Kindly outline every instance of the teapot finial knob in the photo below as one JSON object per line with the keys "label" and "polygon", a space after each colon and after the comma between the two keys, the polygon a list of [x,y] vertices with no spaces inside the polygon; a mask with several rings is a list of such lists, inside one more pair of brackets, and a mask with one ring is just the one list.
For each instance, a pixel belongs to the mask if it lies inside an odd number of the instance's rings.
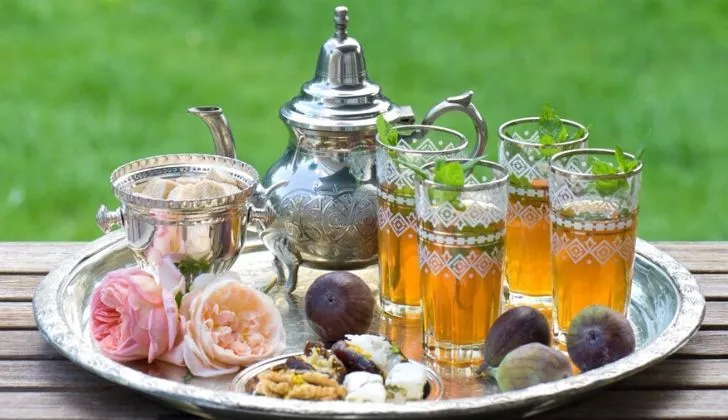
{"label": "teapot finial knob", "polygon": [[348,8],[344,6],[339,6],[335,8],[334,18],[335,26],[335,37],[340,41],[341,41],[347,38],[347,27],[349,18],[348,17]]}

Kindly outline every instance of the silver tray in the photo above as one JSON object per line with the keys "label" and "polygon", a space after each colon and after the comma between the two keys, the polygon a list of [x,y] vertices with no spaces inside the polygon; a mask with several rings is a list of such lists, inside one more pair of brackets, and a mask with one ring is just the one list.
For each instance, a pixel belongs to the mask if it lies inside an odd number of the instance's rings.
{"label": "silver tray", "polygon": [[[272,399],[229,390],[234,375],[210,379],[190,378],[184,369],[162,364],[119,364],[101,355],[95,348],[87,327],[89,297],[94,286],[107,271],[135,264],[121,232],[113,232],[91,243],[76,255],[65,260],[41,282],[34,296],[34,313],[39,330],[56,349],[71,361],[105,379],[141,392],[187,412],[210,417],[269,418],[355,418],[359,419],[408,418],[445,418],[499,414],[500,418],[523,417],[554,408],[580,395],[618,381],[662,360],[685,344],[698,329],[704,315],[705,303],[695,280],[687,270],[670,257],[644,241],[638,239],[634,281],[630,310],[630,319],[637,335],[638,350],[628,357],[598,369],[563,380],[508,393],[499,393],[493,385],[480,381],[464,372],[442,368],[435,369],[442,379],[443,395],[440,401],[411,402],[404,404],[358,404],[342,402],[315,402]],[[306,340],[316,338],[303,317],[301,304],[308,284],[323,271],[302,269],[298,289],[291,298],[275,290],[270,292],[284,319],[288,336],[286,353],[301,351]],[[384,335],[397,342],[405,355],[416,361],[422,361],[420,324],[381,316],[378,311],[370,331]],[[251,241],[233,268],[263,288],[273,279],[272,256],[258,243]],[[377,274],[376,266],[353,272],[365,279],[376,292]]]}

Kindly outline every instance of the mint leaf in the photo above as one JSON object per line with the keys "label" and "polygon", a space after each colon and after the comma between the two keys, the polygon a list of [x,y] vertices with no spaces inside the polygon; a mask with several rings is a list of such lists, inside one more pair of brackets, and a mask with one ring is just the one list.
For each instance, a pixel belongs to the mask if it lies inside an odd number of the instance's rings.
{"label": "mint leaf", "polygon": [[384,119],[383,114],[380,114],[377,118],[376,122],[377,132],[382,143],[392,147],[396,147],[398,139],[398,134],[396,130],[389,122]]}
{"label": "mint leaf", "polygon": [[569,140],[569,134],[567,129],[565,125],[562,124],[557,136],[556,141],[556,142],[561,143],[566,141]]}
{"label": "mint leaf", "polygon": [[[592,173],[596,175],[614,175],[628,172],[634,170],[639,164],[639,159],[632,159],[626,156],[620,146],[616,146],[614,154],[616,165],[609,162],[602,161],[596,157],[590,157],[590,164]],[[603,196],[613,194],[623,189],[627,189],[629,185],[626,179],[611,179],[609,180],[599,180],[595,181],[595,188],[599,194]],[[642,150],[637,156],[641,157],[643,152]]]}
{"label": "mint leaf", "polygon": [[539,130],[540,138],[542,138],[544,134],[550,135],[553,139],[561,128],[562,127],[562,123],[560,118],[552,107],[545,104],[539,117],[538,130]]}
{"label": "mint leaf", "polygon": [[516,188],[530,189],[532,186],[531,182],[525,177],[521,176],[518,176],[510,172],[509,177],[509,181],[510,185]]}

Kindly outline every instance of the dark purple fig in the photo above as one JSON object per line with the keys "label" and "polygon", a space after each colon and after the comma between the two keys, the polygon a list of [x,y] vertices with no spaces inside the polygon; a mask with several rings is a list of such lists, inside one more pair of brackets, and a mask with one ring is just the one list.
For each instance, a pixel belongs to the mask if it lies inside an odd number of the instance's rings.
{"label": "dark purple fig", "polygon": [[501,391],[505,392],[529,387],[535,385],[555,381],[569,377],[572,373],[570,363],[567,357],[559,351],[539,343],[530,343],[519,347],[507,354],[497,369],[495,378]]}
{"label": "dark purple fig", "polygon": [[316,334],[325,341],[334,341],[343,339],[346,334],[363,334],[368,330],[372,320],[375,302],[369,287],[360,277],[348,272],[331,272],[318,277],[310,286],[305,296],[305,311],[309,324]]}
{"label": "dark purple fig", "polygon": [[552,336],[548,322],[542,313],[532,307],[522,306],[508,310],[496,319],[487,336],[483,351],[485,364],[490,367],[498,367],[506,355],[513,350],[523,345],[534,342],[549,346]]}
{"label": "dark purple fig", "polygon": [[378,366],[369,358],[357,351],[356,346],[350,346],[348,342],[344,340],[337,341],[332,347],[331,350],[334,354],[343,364],[346,368],[348,373],[358,371],[362,371],[381,375],[382,373]]}
{"label": "dark purple fig", "polygon": [[567,334],[567,350],[572,361],[581,371],[587,371],[598,368],[627,356],[635,351],[636,344],[634,332],[627,318],[623,315],[607,307],[598,305],[593,305],[581,310],[572,321]]}

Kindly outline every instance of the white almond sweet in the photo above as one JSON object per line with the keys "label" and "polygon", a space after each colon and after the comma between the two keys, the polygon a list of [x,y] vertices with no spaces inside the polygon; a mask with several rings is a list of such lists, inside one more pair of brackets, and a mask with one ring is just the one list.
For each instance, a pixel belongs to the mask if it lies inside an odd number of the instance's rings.
{"label": "white almond sweet", "polygon": [[426,382],[426,371],[423,365],[407,362],[403,362],[394,366],[387,377],[385,383],[385,388],[390,395],[389,399],[395,401],[418,400],[422,400],[424,396],[424,389]]}

